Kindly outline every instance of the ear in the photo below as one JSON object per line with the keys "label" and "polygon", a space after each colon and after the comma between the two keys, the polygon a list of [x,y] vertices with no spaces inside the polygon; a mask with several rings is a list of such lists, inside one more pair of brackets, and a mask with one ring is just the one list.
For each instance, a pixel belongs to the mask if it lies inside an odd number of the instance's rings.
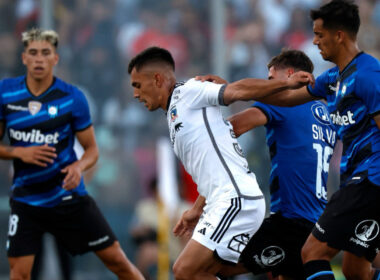
{"label": "ear", "polygon": [[338,43],[342,43],[345,38],[346,35],[345,32],[344,32],[340,30],[336,31],[336,39]]}
{"label": "ear", "polygon": [[59,57],[58,53],[55,53],[55,60],[54,65],[57,65],[59,61]]}
{"label": "ear", "polygon": [[288,78],[293,74],[295,73],[294,68],[287,68],[286,72],[288,77]]}
{"label": "ear", "polygon": [[22,62],[25,66],[26,64],[26,53],[24,52],[23,51],[21,55],[22,57]]}
{"label": "ear", "polygon": [[162,87],[162,86],[164,82],[164,80],[163,75],[162,75],[159,73],[155,73],[154,75],[155,83],[158,88]]}

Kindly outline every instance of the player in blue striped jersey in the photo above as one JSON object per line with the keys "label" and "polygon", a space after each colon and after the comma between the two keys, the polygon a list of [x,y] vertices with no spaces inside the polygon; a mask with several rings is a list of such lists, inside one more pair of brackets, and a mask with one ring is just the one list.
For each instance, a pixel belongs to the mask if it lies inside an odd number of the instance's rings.
{"label": "player in blue striped jersey", "polygon": [[303,247],[302,256],[307,279],[320,280],[335,279],[329,262],[339,251],[343,250],[343,273],[347,279],[379,279],[379,272],[370,267],[380,248],[380,84],[380,63],[377,59],[359,50],[356,38],[360,24],[358,6],[347,0],[334,0],[311,12],[314,34],[313,44],[317,45],[323,58],[336,64],[336,67],[331,68],[316,79],[315,86],[310,86],[295,90],[287,90],[277,94],[261,94],[254,91],[252,85],[256,80],[247,79],[236,82],[237,94],[245,99],[252,99],[275,105],[291,106],[322,98],[326,100],[330,117],[343,144],[343,152],[341,164],[341,188],[332,197]]}
{"label": "player in blue striped jersey", "polygon": [[[58,44],[58,35],[52,30],[33,29],[23,33],[24,52],[22,54],[22,59],[27,71],[25,76],[0,80],[0,135],[8,134],[10,145],[0,144],[0,158],[5,159],[12,159],[14,164],[14,175],[10,201],[11,209],[7,245],[11,279],[29,279],[35,255],[40,246],[41,239],[43,232],[50,232],[72,254],[82,254],[89,251],[94,251],[110,270],[117,274],[120,279],[143,279],[141,275],[126,257],[112,231],[93,200],[87,193],[83,181],[82,172],[94,165],[98,157],[98,151],[88,105],[83,93],[75,87],[61,80],[53,75],[53,70],[59,59],[56,49]],[[75,136],[85,150],[83,156],[78,160],[73,149]]]}

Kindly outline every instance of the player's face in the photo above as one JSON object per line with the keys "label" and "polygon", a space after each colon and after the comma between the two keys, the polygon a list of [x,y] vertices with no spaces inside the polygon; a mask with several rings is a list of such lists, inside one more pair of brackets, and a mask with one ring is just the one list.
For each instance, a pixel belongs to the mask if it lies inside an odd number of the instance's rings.
{"label": "player's face", "polygon": [[286,80],[289,76],[289,75],[293,73],[292,69],[288,68],[279,68],[277,69],[273,66],[272,65],[269,69],[268,74],[268,78],[269,80],[273,79],[277,79]]}
{"label": "player's face", "polygon": [[161,107],[161,101],[162,101],[160,97],[159,90],[156,86],[154,74],[150,72],[141,71],[137,72],[135,68],[131,71],[131,84],[134,89],[133,96],[146,106],[148,110],[152,111],[156,110]]}
{"label": "player's face", "polygon": [[325,29],[323,26],[323,21],[322,19],[318,19],[314,21],[313,27],[314,35],[313,40],[313,44],[318,46],[320,53],[324,60],[333,62],[337,48],[338,45],[336,39],[335,32],[331,30]]}
{"label": "player's face", "polygon": [[53,68],[58,62],[58,55],[53,45],[46,41],[31,41],[22,54],[22,60],[27,69],[27,75],[35,80],[43,80],[52,77],[53,73]]}

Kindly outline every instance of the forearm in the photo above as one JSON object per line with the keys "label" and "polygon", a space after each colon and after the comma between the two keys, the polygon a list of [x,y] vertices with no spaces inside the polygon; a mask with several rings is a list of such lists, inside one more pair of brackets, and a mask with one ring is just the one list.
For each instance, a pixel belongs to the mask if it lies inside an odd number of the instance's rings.
{"label": "forearm", "polygon": [[20,158],[20,153],[21,153],[23,148],[21,147],[15,147],[7,145],[1,144],[0,145],[0,158],[3,159],[8,160],[13,159]]}
{"label": "forearm", "polygon": [[91,167],[95,165],[98,159],[98,150],[97,146],[93,146],[86,149],[85,150],[82,156],[77,162],[82,172],[87,170],[91,168]]}
{"label": "forearm", "polygon": [[206,205],[206,201],[205,197],[204,197],[200,195],[199,195],[197,199],[194,203],[192,209],[192,211],[194,211],[201,214],[203,211],[204,206]]}
{"label": "forearm", "polygon": [[224,100],[225,104],[229,104],[235,101],[239,100],[244,101],[253,100],[257,100],[276,93],[282,91],[286,90],[290,88],[289,84],[287,80],[282,80],[278,79],[274,80],[267,80],[250,78],[246,78],[233,83],[227,84],[224,94]]}

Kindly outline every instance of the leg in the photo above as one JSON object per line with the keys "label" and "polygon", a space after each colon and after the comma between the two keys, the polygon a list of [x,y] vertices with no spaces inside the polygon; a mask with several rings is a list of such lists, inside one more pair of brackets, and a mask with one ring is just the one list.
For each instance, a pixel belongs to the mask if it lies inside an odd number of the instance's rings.
{"label": "leg", "polygon": [[329,263],[332,258],[339,252],[339,250],[329,247],[326,242],[321,242],[311,234],[310,234],[303,247],[301,253],[304,265],[305,277],[313,277],[314,280],[322,279],[329,280],[335,279]]}
{"label": "leg", "polygon": [[117,275],[119,279],[128,280],[142,280],[144,279],[142,275],[132,263],[128,259],[120,246],[119,242],[115,241],[112,245],[104,249],[95,252],[96,254],[102,261],[107,267],[110,270]]}
{"label": "leg", "polygon": [[10,267],[10,280],[29,280],[31,276],[31,272],[34,260],[34,255],[28,255],[30,256],[14,257],[9,257],[8,259]]}
{"label": "leg", "polygon": [[373,262],[373,267],[378,268],[376,269],[380,269],[380,253],[378,253],[374,261]]}
{"label": "leg", "polygon": [[372,279],[374,273],[374,269],[372,269],[371,264],[368,260],[363,257],[359,257],[353,254],[348,252],[344,252],[342,270],[345,277],[349,280],[368,280]]}
{"label": "leg", "polygon": [[186,246],[176,261],[173,267],[174,276],[176,280],[199,279],[217,279],[215,276],[222,267],[222,263],[215,257],[213,251],[202,245],[195,240],[191,239]]}
{"label": "leg", "polygon": [[228,277],[243,274],[251,272],[241,263],[239,263],[234,266],[232,265],[224,265],[218,273],[218,275],[220,275],[224,277]]}

